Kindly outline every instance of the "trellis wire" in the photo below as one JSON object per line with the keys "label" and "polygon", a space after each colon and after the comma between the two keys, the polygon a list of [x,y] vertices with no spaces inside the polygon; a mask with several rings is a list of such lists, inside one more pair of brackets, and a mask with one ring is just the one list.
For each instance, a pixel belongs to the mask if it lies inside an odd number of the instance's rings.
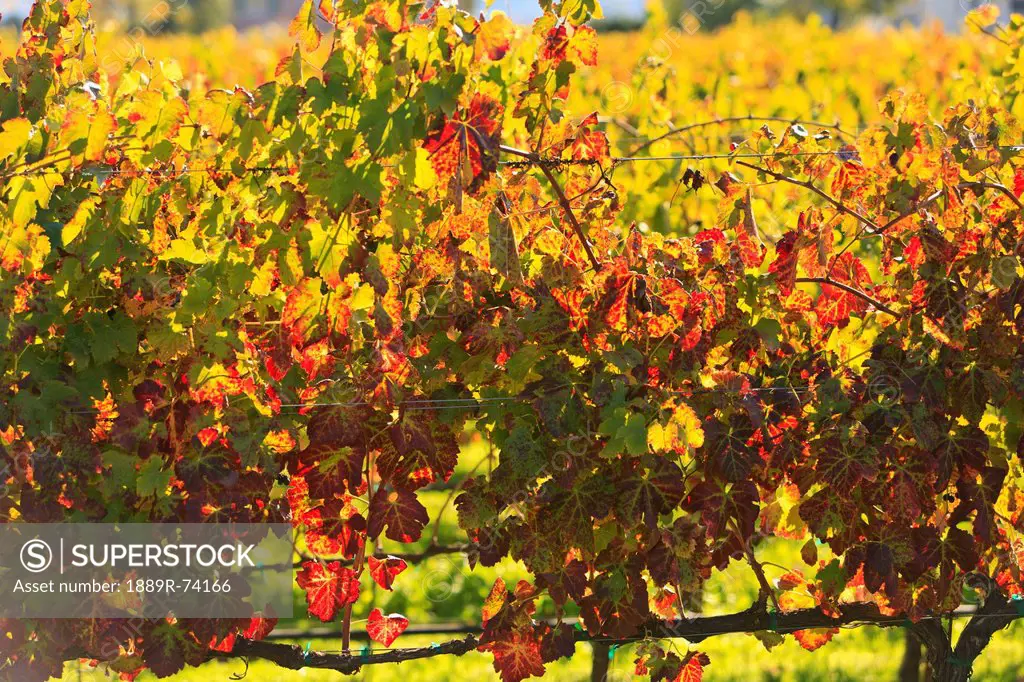
{"label": "trellis wire", "polygon": [[[531,402],[534,398],[521,396],[435,399],[412,399],[400,401],[394,406],[412,409],[475,409],[494,404],[501,404],[509,402],[518,402],[523,404]],[[669,389],[661,392],[676,395],[697,395],[710,394],[743,395],[750,393],[770,393],[774,392],[793,393],[808,393],[816,388],[811,386],[773,386],[771,387],[752,387],[743,389],[719,388]],[[341,401],[315,402],[283,403],[278,407],[292,409],[310,409],[326,407],[372,407],[380,404],[372,401]],[[94,414],[99,412],[99,408],[84,408],[66,411],[70,414]],[[546,397],[541,395],[535,398]]]}
{"label": "trellis wire", "polygon": [[[166,181],[193,174],[209,174],[222,173],[236,176],[269,174],[292,175],[298,167],[314,164],[323,165],[325,161],[318,159],[305,159],[291,166],[245,166],[238,168],[227,166],[173,169],[151,168],[129,169],[104,168],[94,169],[71,169],[70,174],[91,175],[95,177],[114,176],[140,177],[157,176]],[[779,159],[791,157],[835,156],[844,161],[859,160],[855,147],[835,150],[808,151],[734,152],[711,152],[707,153],[652,156],[609,156],[608,160],[614,164],[657,161],[697,161],[723,159]],[[535,159],[499,160],[499,164],[508,167],[525,167],[546,165],[550,167],[599,165],[600,161],[596,159],[564,159],[557,157],[539,157]],[[43,167],[0,176],[0,180],[7,180],[13,177],[37,176],[62,173]],[[1024,145],[994,145],[980,148],[1019,152],[1024,151]]]}
{"label": "trellis wire", "polygon": [[[221,173],[238,177],[245,175],[277,174],[285,176],[292,175],[299,166],[324,165],[324,160],[308,159],[291,166],[245,166],[238,168],[227,166],[173,169],[153,168],[127,169],[106,168],[86,169],[71,169],[70,174],[90,175],[99,179],[107,176],[140,177],[154,176],[164,180],[176,179],[193,174],[214,174]],[[751,153],[747,152],[737,154],[726,152],[680,155],[624,157],[616,156],[608,157],[612,163],[627,163],[647,161],[668,161],[705,160],[739,158],[781,158],[789,156],[836,156],[853,155],[852,151],[833,150],[827,151]],[[543,165],[554,167],[577,165],[598,165],[599,161],[595,159],[564,159],[553,157],[542,157],[535,160],[499,160],[499,164],[508,167],[521,167]],[[45,167],[23,171],[17,171],[1,178],[5,180],[16,177],[38,176],[61,173]]]}

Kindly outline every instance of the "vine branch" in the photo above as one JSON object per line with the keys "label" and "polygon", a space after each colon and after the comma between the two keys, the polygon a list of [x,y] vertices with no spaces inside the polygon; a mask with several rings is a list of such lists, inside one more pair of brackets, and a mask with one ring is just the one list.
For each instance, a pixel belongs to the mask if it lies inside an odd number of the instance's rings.
{"label": "vine branch", "polygon": [[[703,616],[666,621],[652,620],[634,637],[616,639],[590,635],[584,630],[574,630],[575,642],[600,642],[612,645],[623,645],[650,639],[668,639],[683,638],[694,645],[717,635],[744,633],[772,630],[783,635],[806,629],[872,625],[880,627],[906,626],[909,622],[905,614],[887,615],[882,613],[876,604],[859,602],[839,606],[839,616],[831,616],[816,608],[769,613],[761,603],[741,612],[716,616]],[[359,654],[309,651],[298,645],[238,638],[230,653],[211,652],[211,658],[254,657],[266,659],[282,667],[294,670],[305,668],[329,669],[350,675],[366,665],[395,663],[444,655],[463,655],[478,648],[481,639],[475,634],[468,634],[464,637],[429,646]],[[973,614],[953,653],[966,656],[982,649],[994,633],[1022,616],[1012,603],[998,595],[992,595],[984,607]],[[934,634],[932,626],[948,615],[967,615],[959,610],[953,614],[935,614],[910,625],[917,636]],[[943,643],[937,639],[933,644],[938,646]]]}
{"label": "vine branch", "polygon": [[546,164],[542,163],[539,157],[534,153],[502,145],[500,149],[505,152],[525,158],[529,160],[540,168],[548,180],[561,206],[578,237],[595,272],[601,271],[601,267],[583,230],[582,226],[578,221],[572,208],[571,204],[550,168]]}
{"label": "vine branch", "polygon": [[848,293],[864,301],[879,311],[887,313],[895,318],[900,318],[899,314],[881,302],[862,291],[854,287],[835,280],[828,277],[804,277],[795,279],[795,283],[810,283],[835,287]]}
{"label": "vine branch", "polygon": [[797,119],[790,119],[783,117],[761,116],[746,115],[748,116],[734,116],[699,122],[672,129],[643,143],[632,150],[628,155],[633,156],[649,148],[658,142],[673,136],[704,127],[715,125],[723,125],[731,123],[754,122],[772,122],[813,126],[833,130],[843,135],[854,137],[849,133],[845,132],[838,124],[827,124],[815,121],[808,121]]}
{"label": "vine branch", "polygon": [[841,212],[846,214],[871,227],[874,232],[879,232],[880,227],[868,218],[819,188],[811,182],[797,179],[775,171],[742,161],[736,161],[737,164],[762,173],[776,180],[802,187],[815,193]]}

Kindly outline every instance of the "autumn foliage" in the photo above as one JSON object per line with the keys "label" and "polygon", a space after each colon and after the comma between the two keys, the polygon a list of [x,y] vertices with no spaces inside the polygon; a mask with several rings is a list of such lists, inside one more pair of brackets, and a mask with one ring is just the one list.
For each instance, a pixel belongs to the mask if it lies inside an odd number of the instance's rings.
{"label": "autumn foliage", "polygon": [[[596,64],[595,0],[541,0],[545,15],[520,31],[500,16],[484,21],[445,6],[400,2],[306,3],[291,27],[296,43],[270,82],[253,89],[185,89],[180,71],[166,62],[138,60],[113,83],[96,57],[87,1],[36,2],[0,89],[0,301],[0,428],[6,493],[0,501],[3,521],[290,521],[304,532],[309,553],[296,575],[312,616],[340,621],[372,579],[387,591],[407,562],[374,554],[377,541],[416,542],[431,519],[416,492],[452,476],[466,427],[485,432],[499,454],[497,467],[467,483],[454,500],[473,562],[522,561],[534,579],[495,587],[483,607],[481,644],[505,682],[544,674],[545,664],[573,652],[575,628],[533,618],[539,598],[578,608],[586,636],[625,640],[683,616],[681,604],[729,561],[745,562],[763,580],[757,544],[773,536],[803,542],[802,564],[762,589],[761,611],[813,609],[832,616],[854,601],[915,621],[955,609],[972,590],[1005,598],[1023,593],[1024,229],[1017,101],[1023,28],[1016,19],[1003,32],[987,72],[969,71],[971,94],[934,113],[922,95],[892,91],[879,102],[880,124],[849,135],[798,124],[748,125],[725,171],[672,170],[683,191],[718,203],[714,223],[662,232],[625,218],[650,192],[606,118],[571,108],[579,70]],[[118,621],[4,622],[3,674],[23,681],[58,675],[65,658],[100,659],[128,677],[146,666],[162,677],[273,629],[270,615],[252,620],[160,620],[128,635]],[[699,680],[711,660],[694,650],[680,657],[652,639],[638,647],[637,671],[655,679]],[[372,639],[389,647],[409,624],[403,615],[362,613]],[[757,209],[771,195],[787,198],[778,235],[766,230]],[[807,650],[826,644],[834,627],[796,632]],[[327,50],[320,69],[305,57]]]}

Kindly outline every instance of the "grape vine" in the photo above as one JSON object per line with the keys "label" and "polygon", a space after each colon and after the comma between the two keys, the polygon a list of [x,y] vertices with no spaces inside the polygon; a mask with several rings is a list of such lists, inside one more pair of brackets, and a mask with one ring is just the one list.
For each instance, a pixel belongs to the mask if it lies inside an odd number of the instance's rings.
{"label": "grape vine", "polygon": [[[276,618],[147,621],[138,631],[117,620],[2,621],[0,676],[21,681],[59,676],[65,659],[94,659],[129,677],[145,667],[162,677],[218,656],[261,656],[287,667],[320,666],[352,673],[365,664],[482,650],[506,682],[537,676],[581,641],[637,642],[637,670],[656,680],[699,680],[710,660],[694,649],[681,656],[662,645],[677,636],[696,645],[716,632],[753,632],[770,648],[786,633],[815,650],[850,623],[905,624],[924,642],[937,680],[964,680],[990,637],[1018,616],[1024,537],[1024,266],[1017,79],[1024,26],[1015,18],[1001,35],[990,72],[966,85],[972,94],[933,117],[923,95],[893,91],[879,103],[883,123],[852,136],[836,126],[758,119],[722,173],[679,172],[686,191],[718,197],[718,219],[699,231],[660,232],[623,217],[646,196],[633,158],[676,132],[613,151],[605,118],[569,106],[581,72],[597,62],[596,0],[540,0],[543,16],[519,32],[502,17],[476,18],[443,3],[306,1],[291,27],[295,48],[258,88],[191,90],[171,63],[138,59],[114,80],[100,64],[87,0],[39,0],[33,7],[0,88],[0,301],[0,431],[5,479],[0,515],[5,522],[103,521],[290,522],[305,533],[307,553],[296,575],[312,617],[341,624],[347,651],[354,605],[370,579],[386,591],[409,563],[377,552],[379,542],[416,543],[431,523],[417,491],[452,477],[465,428],[486,432],[499,453],[494,471],[479,473],[453,496],[469,556],[486,567],[510,557],[525,564],[533,580],[495,586],[481,609],[482,634],[434,647],[372,655],[312,653],[264,640]],[[687,619],[682,602],[731,561],[746,562],[762,586],[759,602],[738,614]],[[772,584],[756,557],[760,542],[773,537],[804,541],[803,563]],[[783,234],[760,230],[755,196],[794,194]],[[409,621],[375,609],[366,616],[370,638],[391,647]],[[937,619],[959,608],[968,593],[981,605],[955,645]],[[534,618],[539,599],[578,609],[583,629]],[[855,358],[842,348],[853,337],[865,346]]]}

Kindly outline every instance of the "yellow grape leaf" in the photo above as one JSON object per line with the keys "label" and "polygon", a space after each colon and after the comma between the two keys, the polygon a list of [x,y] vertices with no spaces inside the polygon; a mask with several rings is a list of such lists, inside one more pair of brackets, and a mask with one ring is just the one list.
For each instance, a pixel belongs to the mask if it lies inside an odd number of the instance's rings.
{"label": "yellow grape leaf", "polygon": [[588,26],[580,26],[575,31],[569,43],[569,53],[571,61],[591,66],[596,66],[598,57],[598,42],[596,30]]}
{"label": "yellow grape leaf", "polygon": [[61,240],[62,244],[66,247],[80,235],[86,224],[92,216],[99,203],[99,197],[90,197],[81,203],[76,210],[75,215],[62,227]]}
{"label": "yellow grape leaf", "polygon": [[413,183],[418,189],[425,190],[429,189],[435,186],[437,182],[437,177],[430,159],[430,153],[425,149],[421,147],[416,148],[414,162]]}
{"label": "yellow grape leaf", "polygon": [[680,404],[673,407],[671,415],[667,422],[663,424],[656,422],[648,427],[648,442],[658,451],[666,451],[676,449],[696,449],[702,446],[704,442],[704,433],[699,419],[694,411],[687,404]]}
{"label": "yellow grape leaf", "polygon": [[319,47],[322,36],[316,24],[316,8],[312,0],[305,0],[298,13],[289,25],[289,35],[297,40],[302,50],[306,52],[314,51]]}
{"label": "yellow grape leaf", "polygon": [[401,258],[399,254],[395,252],[393,245],[389,242],[383,242],[379,244],[375,253],[382,272],[389,279],[396,280],[399,276],[401,272]]}
{"label": "yellow grape leaf", "polygon": [[257,271],[249,288],[249,292],[257,297],[264,297],[270,294],[276,273],[277,269],[276,264],[272,258],[268,258]]}
{"label": "yellow grape leaf", "polygon": [[967,14],[966,23],[969,28],[976,31],[986,28],[995,24],[1000,15],[1000,10],[998,6],[994,4],[986,4],[972,10]]}
{"label": "yellow grape leaf", "polygon": [[294,449],[296,445],[296,441],[289,431],[285,429],[273,430],[267,433],[263,441],[263,445],[277,454],[284,454]]}
{"label": "yellow grape leaf", "polygon": [[562,233],[554,229],[545,229],[534,241],[534,245],[537,250],[542,253],[552,257],[556,257],[560,255],[565,245],[565,238]]}
{"label": "yellow grape leaf", "polygon": [[239,91],[211,90],[200,102],[196,110],[197,119],[213,136],[218,137],[230,134],[237,129],[236,115],[241,107],[248,104],[245,94]]}
{"label": "yellow grape leaf", "polygon": [[491,590],[482,607],[482,620],[485,624],[498,613],[505,604],[507,599],[507,588],[505,583],[501,577],[498,577],[493,585]]}
{"label": "yellow grape leaf", "polygon": [[110,134],[116,129],[117,123],[113,115],[99,102],[94,102],[91,111],[84,109],[71,109],[65,118],[61,128],[62,144],[74,154],[80,154],[88,161],[101,161]]}
{"label": "yellow grape leaf", "polygon": [[14,271],[20,268],[26,261],[30,263],[32,271],[41,269],[46,256],[50,250],[49,240],[38,225],[18,226],[7,223],[0,225],[0,268],[10,271]]}
{"label": "yellow grape leaf", "polygon": [[374,292],[372,286],[368,285],[363,285],[358,287],[355,293],[352,297],[349,304],[352,310],[356,311],[370,309],[374,303]]}
{"label": "yellow grape leaf", "polygon": [[760,515],[762,527],[765,532],[788,539],[801,540],[806,536],[807,527],[799,514],[800,492],[797,486],[791,483],[785,483],[777,488],[774,500],[762,507]]}
{"label": "yellow grape leaf", "polygon": [[301,346],[310,339],[315,329],[323,304],[324,297],[321,293],[321,280],[317,278],[306,278],[289,291],[281,315],[281,323],[283,328],[287,330],[294,345]]}
{"label": "yellow grape leaf", "polygon": [[5,122],[0,133],[0,159],[3,159],[15,153],[28,144],[30,138],[33,133],[33,125],[25,118],[15,118]]}
{"label": "yellow grape leaf", "polygon": [[516,34],[516,26],[503,11],[495,11],[487,21],[481,23],[477,32],[477,38],[474,44],[476,59],[481,60],[487,59],[494,61],[501,59],[506,53],[510,46],[510,38]]}
{"label": "yellow grape leaf", "polygon": [[183,73],[181,68],[177,61],[170,60],[168,61],[163,61],[158,64],[158,67],[164,78],[173,83],[176,83],[183,79]]}
{"label": "yellow grape leaf", "polygon": [[178,238],[171,240],[167,249],[162,252],[159,257],[160,260],[179,260],[199,265],[209,262],[209,256],[202,250],[197,248],[191,239]]}
{"label": "yellow grape leaf", "polygon": [[177,131],[183,118],[187,112],[187,105],[179,96],[166,100],[163,94],[156,91],[148,90],[139,93],[135,98],[130,110],[129,119],[134,121],[139,136],[145,138],[151,138],[153,143],[173,136]]}
{"label": "yellow grape leaf", "polygon": [[55,188],[64,184],[64,177],[59,173],[50,171],[35,176],[13,176],[7,182],[9,216],[17,227],[26,227],[34,219],[39,208],[46,208]]}
{"label": "yellow grape leaf", "polygon": [[305,228],[311,235],[309,245],[311,257],[316,271],[331,288],[337,288],[341,283],[340,270],[354,236],[350,231],[350,221],[347,214],[343,214],[338,223],[325,229],[318,221],[312,220],[307,221]]}
{"label": "yellow grape leaf", "polygon": [[333,23],[336,21],[337,13],[334,0],[318,0],[318,8],[320,13],[326,21]]}

